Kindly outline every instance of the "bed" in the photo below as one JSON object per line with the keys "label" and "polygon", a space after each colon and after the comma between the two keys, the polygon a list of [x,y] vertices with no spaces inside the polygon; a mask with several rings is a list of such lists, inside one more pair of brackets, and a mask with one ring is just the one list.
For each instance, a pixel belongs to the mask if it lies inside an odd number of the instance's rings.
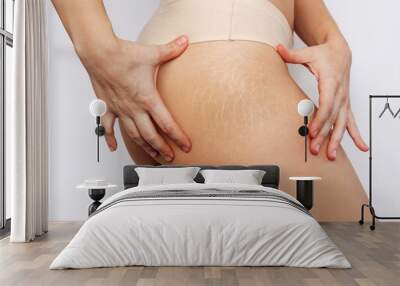
{"label": "bed", "polygon": [[105,200],[99,208],[84,224],[72,240],[50,265],[50,269],[113,267],[138,265],[151,266],[272,266],[350,268],[350,263],[308,211],[293,197],[279,190],[279,167],[272,165],[240,166],[197,166],[204,170],[214,169],[225,170],[260,170],[265,171],[260,185],[205,183],[202,175],[198,172],[193,183],[140,186],[137,168],[142,166],[135,165],[124,167],[124,190]]}

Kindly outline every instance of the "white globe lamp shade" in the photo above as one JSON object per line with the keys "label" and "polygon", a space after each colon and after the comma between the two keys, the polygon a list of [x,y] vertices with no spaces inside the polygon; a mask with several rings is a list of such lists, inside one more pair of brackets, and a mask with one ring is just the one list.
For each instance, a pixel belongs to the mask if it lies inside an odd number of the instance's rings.
{"label": "white globe lamp shade", "polygon": [[100,117],[104,115],[105,114],[107,110],[107,106],[105,102],[104,101],[99,99],[96,99],[92,101],[89,106],[89,110],[93,117]]}
{"label": "white globe lamp shade", "polygon": [[314,110],[314,104],[311,100],[307,99],[304,99],[299,102],[297,107],[298,111],[299,114],[304,117],[308,116],[312,114]]}

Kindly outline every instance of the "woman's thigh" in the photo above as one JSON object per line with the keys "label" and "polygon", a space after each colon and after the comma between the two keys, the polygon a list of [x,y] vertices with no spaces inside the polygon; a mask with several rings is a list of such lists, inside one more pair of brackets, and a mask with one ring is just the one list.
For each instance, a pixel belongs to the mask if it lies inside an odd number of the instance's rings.
{"label": "woman's thigh", "polygon": [[[315,206],[312,213],[320,220],[357,220],[359,213],[359,207],[367,198],[354,169],[341,147],[336,162],[327,161],[324,151],[317,157],[310,155],[307,163],[304,162],[304,138],[298,135],[298,129],[304,120],[297,114],[297,102],[306,97],[289,75],[286,66],[272,48],[262,44],[247,42],[211,42],[192,45],[181,57],[164,65],[159,71],[158,86],[161,96],[174,117],[192,140],[193,147],[191,152],[186,154],[169,141],[176,155],[173,164],[278,164],[281,168],[281,190],[294,194],[294,183],[288,180],[288,176],[320,176],[324,179],[315,185]],[[132,143],[127,143],[128,150],[137,163],[154,162],[152,158],[147,155]],[[326,141],[321,150],[327,147]]]}

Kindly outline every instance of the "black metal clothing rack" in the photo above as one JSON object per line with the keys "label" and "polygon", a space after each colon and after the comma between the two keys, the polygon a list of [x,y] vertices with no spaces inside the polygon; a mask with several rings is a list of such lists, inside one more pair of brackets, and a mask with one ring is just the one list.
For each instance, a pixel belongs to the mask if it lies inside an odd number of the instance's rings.
{"label": "black metal clothing rack", "polygon": [[361,218],[359,222],[361,226],[364,222],[364,209],[365,207],[369,208],[370,212],[372,216],[372,225],[370,225],[370,230],[375,230],[375,222],[376,218],[383,220],[399,220],[400,217],[384,217],[376,215],[375,210],[372,203],[373,202],[372,197],[372,148],[373,150],[372,141],[372,103],[374,98],[381,99],[396,98],[400,98],[400,95],[370,95],[369,98],[369,200],[368,204],[363,204],[361,207]]}

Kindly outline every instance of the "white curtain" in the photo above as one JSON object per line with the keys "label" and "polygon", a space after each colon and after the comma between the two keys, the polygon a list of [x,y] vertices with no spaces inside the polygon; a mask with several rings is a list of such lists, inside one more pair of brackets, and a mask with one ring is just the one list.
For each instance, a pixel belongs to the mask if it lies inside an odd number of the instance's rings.
{"label": "white curtain", "polygon": [[26,242],[30,241],[46,232],[48,227],[48,175],[47,148],[48,144],[47,135],[47,64],[48,60],[47,41],[46,0],[16,0],[15,4],[14,41],[14,56],[13,89],[10,98],[6,98],[7,105],[6,114],[6,187],[10,188],[11,194],[11,233],[10,242]]}

